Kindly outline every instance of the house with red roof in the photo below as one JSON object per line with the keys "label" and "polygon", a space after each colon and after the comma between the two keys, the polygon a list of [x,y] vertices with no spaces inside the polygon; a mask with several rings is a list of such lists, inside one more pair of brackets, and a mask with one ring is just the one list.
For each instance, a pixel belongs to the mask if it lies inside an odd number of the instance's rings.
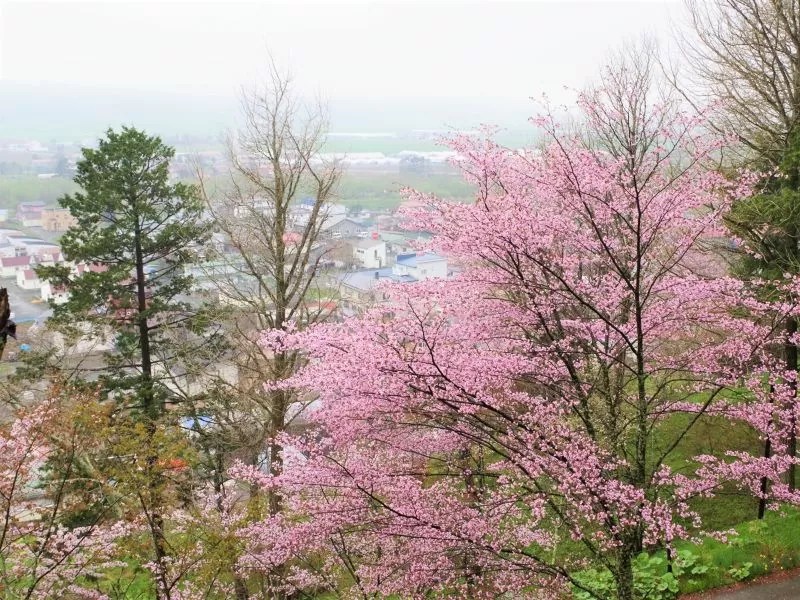
{"label": "house with red roof", "polygon": [[17,273],[24,270],[29,269],[31,261],[31,256],[13,256],[11,257],[0,257],[0,277],[16,277]]}
{"label": "house with red roof", "polygon": [[17,286],[23,289],[29,290],[40,289],[42,285],[42,282],[39,277],[33,269],[28,268],[28,269],[18,271],[16,275],[17,282]]}

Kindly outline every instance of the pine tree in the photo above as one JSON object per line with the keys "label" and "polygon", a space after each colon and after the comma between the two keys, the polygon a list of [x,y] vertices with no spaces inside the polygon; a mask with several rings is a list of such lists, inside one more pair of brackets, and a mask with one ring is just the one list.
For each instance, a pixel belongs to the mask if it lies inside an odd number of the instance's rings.
{"label": "pine tree", "polygon": [[170,182],[169,165],[175,151],[159,139],[133,128],[123,127],[120,131],[108,130],[97,149],[85,149],[74,180],[83,190],[63,197],[60,202],[78,221],[62,237],[62,249],[66,259],[85,271],[77,275],[73,266],[63,265],[38,268],[39,276],[55,285],[67,287],[69,294],[68,302],[54,307],[53,325],[71,327],[82,324],[81,331],[113,338],[115,348],[106,354],[102,380],[105,390],[126,399],[126,408],[141,409],[151,420],[159,417],[170,394],[166,383],[174,369],[188,358],[200,356],[213,345],[214,336],[205,335],[208,323],[206,313],[191,302],[192,279],[184,270],[194,259],[194,247],[208,239],[208,224],[203,221],[203,205],[194,186]]}
{"label": "pine tree", "polygon": [[[203,205],[195,187],[170,181],[169,164],[175,152],[158,138],[124,126],[120,131],[109,130],[96,149],[84,149],[74,181],[83,189],[60,200],[61,207],[67,208],[78,222],[62,237],[62,251],[69,264],[37,268],[40,277],[68,290],[68,301],[55,306],[50,328],[72,332],[74,340],[98,335],[114,341],[112,349],[100,353],[100,392],[113,403],[114,444],[127,450],[113,454],[138,464],[139,468],[97,472],[99,482],[113,480],[146,520],[152,545],[152,570],[158,598],[171,599],[168,574],[170,547],[163,517],[170,509],[173,483],[167,469],[183,436],[177,423],[179,413],[166,411],[167,403],[187,398],[179,386],[180,376],[192,369],[202,370],[223,348],[207,307],[193,297],[193,280],[185,268],[195,261],[195,249],[207,241],[210,226],[203,218]],[[56,474],[62,466],[51,462],[47,470]],[[87,380],[85,370],[77,370],[78,380]],[[95,509],[102,510],[106,503],[102,497]]]}

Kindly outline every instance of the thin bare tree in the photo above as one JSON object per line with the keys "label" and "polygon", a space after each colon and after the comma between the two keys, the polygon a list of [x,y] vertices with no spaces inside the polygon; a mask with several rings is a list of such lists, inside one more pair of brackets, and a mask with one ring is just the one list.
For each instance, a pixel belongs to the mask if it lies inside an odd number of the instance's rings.
{"label": "thin bare tree", "polygon": [[[336,162],[324,160],[321,151],[328,132],[328,112],[322,101],[306,102],[297,97],[292,78],[270,61],[265,83],[241,94],[243,126],[226,140],[230,171],[224,183],[214,188],[198,167],[199,186],[217,230],[216,240],[226,249],[209,249],[206,259],[206,278],[221,304],[228,306],[226,326],[232,350],[228,359],[234,375],[218,377],[197,414],[212,412],[214,424],[198,436],[208,451],[213,487],[222,492],[226,468],[234,457],[273,476],[282,469],[281,448],[277,437],[298,418],[309,401],[285,390],[265,390],[265,383],[283,380],[296,371],[299,355],[259,344],[263,332],[301,329],[329,317],[330,288],[326,285],[322,267],[326,249],[320,237],[342,172]],[[281,500],[277,494],[269,494],[263,506],[271,515],[281,511]],[[237,596],[248,597],[242,583],[237,582]],[[263,510],[260,504],[251,513]]]}
{"label": "thin bare tree", "polygon": [[744,151],[742,158],[757,159],[762,165],[775,166],[779,164],[800,116],[800,0],[685,0],[691,27],[681,35],[681,46],[690,67],[684,80],[684,89],[694,97],[717,105],[715,123],[722,129],[736,134]]}

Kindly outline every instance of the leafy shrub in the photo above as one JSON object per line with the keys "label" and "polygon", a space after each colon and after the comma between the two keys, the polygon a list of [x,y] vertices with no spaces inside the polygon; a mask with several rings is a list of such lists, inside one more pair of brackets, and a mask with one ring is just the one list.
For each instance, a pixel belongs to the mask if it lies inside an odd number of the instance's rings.
{"label": "leafy shrub", "polygon": [[739,567],[733,567],[726,572],[735,580],[738,581],[742,581],[750,577],[751,573],[751,569],[753,566],[753,562],[746,562]]}
{"label": "leafy shrub", "polygon": [[[634,578],[634,592],[637,598],[644,600],[671,600],[677,597],[679,589],[677,576],[685,571],[692,573],[694,568],[701,572],[708,567],[698,564],[698,558],[689,551],[682,551],[674,562],[673,567],[674,572],[668,572],[666,566],[666,560],[660,556],[642,553],[637,556],[633,564]],[[573,592],[574,600],[596,600],[596,598],[614,598],[616,594],[616,587],[611,572],[607,569],[588,569],[576,575],[575,579],[583,586],[592,592],[574,587]]]}

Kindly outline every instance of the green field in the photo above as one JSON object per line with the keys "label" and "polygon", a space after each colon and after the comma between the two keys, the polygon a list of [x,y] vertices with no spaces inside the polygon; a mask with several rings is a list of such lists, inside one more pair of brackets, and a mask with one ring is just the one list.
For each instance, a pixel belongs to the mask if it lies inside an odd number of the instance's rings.
{"label": "green field", "polygon": [[[474,190],[472,186],[464,181],[460,173],[455,171],[427,173],[366,171],[345,171],[333,201],[351,208],[372,211],[396,209],[403,200],[401,189],[407,187],[427,193],[432,193],[444,199],[460,201],[468,201],[473,198]],[[217,175],[209,180],[207,187],[219,194],[229,186],[228,177]],[[301,193],[297,198],[303,198]]]}
{"label": "green field", "polygon": [[23,175],[21,176],[0,176],[0,208],[15,208],[20,202],[28,202],[39,201],[55,205],[58,199],[65,194],[75,192],[79,187],[69,179],[58,177],[47,179],[40,179],[33,175]]}
{"label": "green field", "polygon": [[407,187],[427,193],[433,193],[443,198],[458,200],[466,200],[472,197],[474,191],[471,185],[465,182],[459,173],[455,172],[423,174],[417,173],[386,173],[358,171],[359,172],[345,172],[338,193],[338,201],[350,207],[360,207],[366,210],[395,209],[402,200],[401,189]]}

